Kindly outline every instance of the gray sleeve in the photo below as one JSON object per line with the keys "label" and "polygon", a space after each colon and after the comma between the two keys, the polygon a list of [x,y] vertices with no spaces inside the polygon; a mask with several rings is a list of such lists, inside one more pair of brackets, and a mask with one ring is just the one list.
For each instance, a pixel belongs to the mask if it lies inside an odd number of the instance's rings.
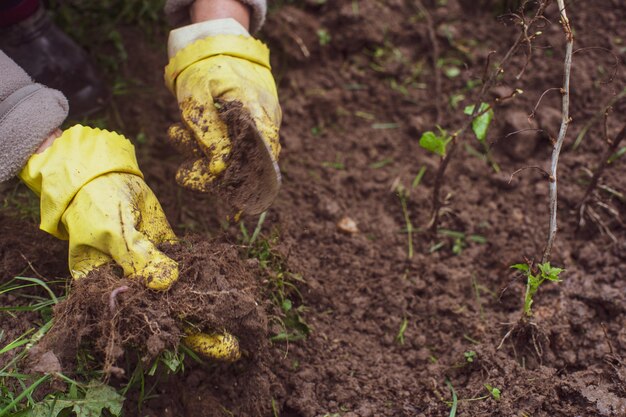
{"label": "gray sleeve", "polygon": [[33,82],[31,78],[13,61],[4,52],[0,51],[0,182],[5,181],[17,174],[43,141],[57,128],[63,123],[68,113],[68,103],[64,95],[58,91]]}
{"label": "gray sleeve", "polygon": [[[195,0],[166,0],[166,2],[164,10],[169,21],[172,25],[179,26],[190,24],[189,9],[190,6]],[[250,32],[253,34],[261,28],[265,20],[267,9],[267,0],[238,0],[242,3],[250,6],[252,13],[251,17]]]}

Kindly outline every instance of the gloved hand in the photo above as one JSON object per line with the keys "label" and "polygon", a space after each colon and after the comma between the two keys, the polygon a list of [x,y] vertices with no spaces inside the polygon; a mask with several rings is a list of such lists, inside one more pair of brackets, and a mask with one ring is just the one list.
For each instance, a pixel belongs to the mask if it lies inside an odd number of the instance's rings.
{"label": "gloved hand", "polygon": [[69,269],[74,278],[84,277],[89,271],[112,260],[119,264],[129,278],[142,280],[149,289],[166,290],[178,279],[178,264],[158,250],[155,245],[176,240],[158,201],[144,181],[136,161],[133,145],[125,138],[117,133],[76,125],[65,131],[43,152],[32,156],[19,174],[20,178],[41,198],[41,229],[61,239],[69,239]]}
{"label": "gloved hand", "polygon": [[[164,242],[175,242],[176,238],[168,223],[157,199],[145,182],[136,162],[133,144],[117,133],[77,125],[65,131],[43,152],[32,156],[19,174],[20,178],[41,198],[41,229],[61,239],[69,239],[69,265],[72,276],[77,279],[85,276],[90,271],[113,260],[123,268],[124,274],[133,279],[140,279],[152,290],[167,290],[178,278],[178,264],[158,250],[155,245]],[[238,340],[228,332],[207,334],[188,329],[183,340],[190,348],[208,358],[224,361],[236,361],[240,356]]]}
{"label": "gloved hand", "polygon": [[238,339],[228,332],[220,333],[203,333],[191,328],[187,328],[185,337],[183,337],[182,342],[191,349],[210,359],[225,362],[234,362],[241,358]]}
{"label": "gloved hand", "polygon": [[[280,175],[277,164],[280,148],[278,132],[282,117],[275,84],[270,70],[269,51],[264,44],[248,35],[217,34],[194,41],[176,52],[165,69],[165,80],[168,87],[175,95],[179,104],[183,123],[172,126],[168,133],[173,144],[190,158],[178,169],[176,178],[179,185],[202,192],[225,189],[232,195],[226,195],[234,206],[251,214],[265,211],[277,194],[280,184]],[[228,167],[237,165],[233,175],[225,175]]]}

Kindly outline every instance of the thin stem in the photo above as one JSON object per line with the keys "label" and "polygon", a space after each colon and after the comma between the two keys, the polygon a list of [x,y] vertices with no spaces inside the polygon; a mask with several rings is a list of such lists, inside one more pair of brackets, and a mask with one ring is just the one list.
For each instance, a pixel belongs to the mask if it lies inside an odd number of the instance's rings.
{"label": "thin stem", "polygon": [[548,239],[543,254],[541,263],[544,263],[549,261],[557,230],[557,175],[558,163],[561,150],[567,131],[570,120],[569,114],[570,92],[570,80],[572,57],[574,38],[568,18],[565,9],[564,0],[557,0],[561,16],[561,22],[566,38],[566,52],[564,62],[564,73],[562,93],[562,117],[561,124],[558,136],[553,148],[550,169],[549,187],[550,195],[550,215]]}
{"label": "thin stem", "polygon": [[406,191],[399,191],[398,194],[401,204],[406,225],[407,230],[408,242],[408,251],[407,255],[408,259],[412,258],[414,254],[413,241],[413,233],[414,231],[412,223],[410,219],[407,202],[407,195]]}
{"label": "thin stem", "polygon": [[626,137],[626,124],[625,124],[614,140],[609,142],[609,145],[603,155],[599,166],[595,171],[593,176],[578,207],[579,211],[579,220],[578,224],[582,224],[586,204],[592,192],[597,186],[599,180],[609,163],[610,158],[615,152],[624,138]]}
{"label": "thin stem", "polygon": [[[487,76],[484,77],[484,82],[474,105],[472,114],[469,116],[469,120],[464,127],[456,132],[452,137],[449,150],[440,162],[433,189],[433,199],[431,217],[428,227],[432,233],[436,231],[438,223],[440,211],[442,206],[440,199],[440,193],[443,186],[445,172],[457,146],[456,146],[466,128],[470,126],[473,120],[481,114],[482,102],[486,93],[496,82],[500,74],[504,73],[504,66],[513,56],[523,42],[528,41],[527,29],[524,29],[516,39],[499,63],[496,69]],[[542,17],[548,2],[541,2],[539,7],[535,14],[528,24],[523,23],[524,27],[529,27]],[[482,111],[487,111],[492,108],[490,107]]]}
{"label": "thin stem", "polygon": [[436,123],[440,125],[443,111],[442,110],[442,89],[441,72],[438,64],[440,55],[439,46],[436,35],[434,22],[431,15],[421,1],[422,0],[417,0],[416,5],[425,18],[427,25],[429,39],[432,47],[432,62],[435,79],[435,93],[436,115]]}

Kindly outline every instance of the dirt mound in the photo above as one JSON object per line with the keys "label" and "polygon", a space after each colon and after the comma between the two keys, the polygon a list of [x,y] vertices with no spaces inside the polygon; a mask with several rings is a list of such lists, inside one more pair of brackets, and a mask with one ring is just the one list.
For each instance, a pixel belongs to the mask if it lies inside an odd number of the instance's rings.
{"label": "dirt mound", "polygon": [[187,238],[179,244],[164,249],[166,253],[179,263],[180,278],[167,293],[149,291],[139,282],[120,278],[120,271],[111,265],[92,272],[83,279],[73,281],[67,298],[54,307],[55,325],[39,344],[37,352],[54,352],[66,370],[72,370],[78,349],[85,346],[101,355],[105,372],[123,378],[123,364],[117,362],[130,350],[141,352],[141,361],[148,365],[165,349],[176,349],[184,333],[183,327],[192,326],[202,331],[228,331],[238,337],[243,358],[235,365],[219,365],[223,373],[240,382],[231,385],[232,389],[213,398],[217,403],[230,404],[229,399],[238,399],[236,410],[256,415],[264,410],[273,375],[266,365],[268,345],[268,324],[263,305],[257,302],[260,290],[252,268],[242,261],[236,246],[197,238]]}

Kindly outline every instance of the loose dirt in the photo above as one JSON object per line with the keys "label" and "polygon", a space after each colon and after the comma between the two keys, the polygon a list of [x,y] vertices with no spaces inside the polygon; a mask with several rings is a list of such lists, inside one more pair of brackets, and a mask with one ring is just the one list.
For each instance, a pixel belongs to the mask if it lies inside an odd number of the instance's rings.
{"label": "loose dirt", "polygon": [[[284,115],[280,158],[283,186],[263,225],[263,235],[277,235],[274,250],[282,255],[289,270],[304,277],[298,284],[311,334],[303,341],[269,343],[268,317],[276,313],[265,288],[268,271],[248,263],[232,243],[241,240],[239,226],[225,222],[226,213],[217,199],[181,190],[172,181],[181,158],[175,155],[165,139],[167,126],[179,118],[175,104],[164,88],[159,70],[165,65],[164,51],[149,47],[137,29],[122,29],[126,44],[135,46],[123,73],[152,88],[115,99],[113,104],[123,123],[115,127],[133,139],[142,131],[148,142],[137,144],[140,164],[178,234],[191,243],[176,252],[184,262],[182,280],[166,295],[148,292],[106,270],[100,280],[87,278],[72,285],[74,295],[56,313],[88,343],[106,357],[114,333],[113,346],[142,346],[147,359],[162,346],[173,346],[182,333],[177,319],[185,317],[204,328],[225,328],[239,337],[248,354],[241,363],[202,366],[189,361],[185,373],[161,379],[139,414],[153,416],[214,415],[307,417],[322,416],[437,416],[450,414],[452,386],[458,397],[458,416],[617,416],[626,414],[626,285],[622,266],[626,258],[625,157],[608,167],[592,200],[592,216],[579,228],[576,209],[605,146],[601,119],[590,128],[578,150],[570,149],[578,133],[626,83],[624,71],[626,7],[616,0],[571,3],[568,14],[577,35],[572,77],[572,121],[559,168],[559,229],[552,264],[564,267],[563,283],[543,285],[535,300],[534,331],[501,340],[520,317],[525,283],[508,266],[538,257],[546,241],[548,218],[548,182],[537,169],[512,172],[527,166],[547,167],[553,138],[561,121],[559,90],[547,91],[531,120],[527,119],[545,90],[561,86],[564,41],[555,4],[551,5],[527,66],[518,81],[529,48],[521,48],[488,98],[505,97],[518,87],[525,93],[498,105],[488,139],[502,172],[496,174],[480,156],[480,145],[468,134],[450,166],[442,195],[447,197],[439,235],[414,234],[415,255],[408,260],[406,224],[400,201],[392,189],[399,184],[410,190],[406,207],[415,227],[427,224],[438,157],[421,149],[417,140],[424,131],[436,129],[437,99],[444,110],[442,127],[452,131],[464,123],[463,107],[472,103],[491,50],[497,63],[520,30],[510,18],[498,19],[488,8],[466,13],[457,2],[423,2],[433,17],[441,57],[442,97],[436,96],[430,39],[425,21],[412,1],[308,1],[274,8],[260,36],[269,43]],[[18,256],[21,251],[42,275],[55,277],[63,263],[63,243],[44,239],[33,224],[17,223],[0,213],[3,236],[0,253],[11,275],[29,265]],[[608,136],[617,134],[624,123],[619,105],[608,119]],[[114,318],[109,309],[109,293],[123,284],[131,288],[118,296]],[[336,225],[345,216],[355,220],[359,233],[345,234]],[[137,394],[131,394],[126,406],[127,415],[137,415]],[[124,351],[115,348],[111,365],[124,368]],[[427,172],[418,187],[410,186],[422,166]],[[2,317],[2,326],[20,327],[19,319]],[[489,394],[485,384],[501,390],[500,400]],[[522,129],[540,129],[537,133],[511,134]],[[210,290],[229,293],[218,298],[208,294]],[[71,366],[71,358],[61,358],[62,366]],[[245,218],[246,226],[256,224],[256,218]],[[397,335],[406,321],[403,337]]]}

